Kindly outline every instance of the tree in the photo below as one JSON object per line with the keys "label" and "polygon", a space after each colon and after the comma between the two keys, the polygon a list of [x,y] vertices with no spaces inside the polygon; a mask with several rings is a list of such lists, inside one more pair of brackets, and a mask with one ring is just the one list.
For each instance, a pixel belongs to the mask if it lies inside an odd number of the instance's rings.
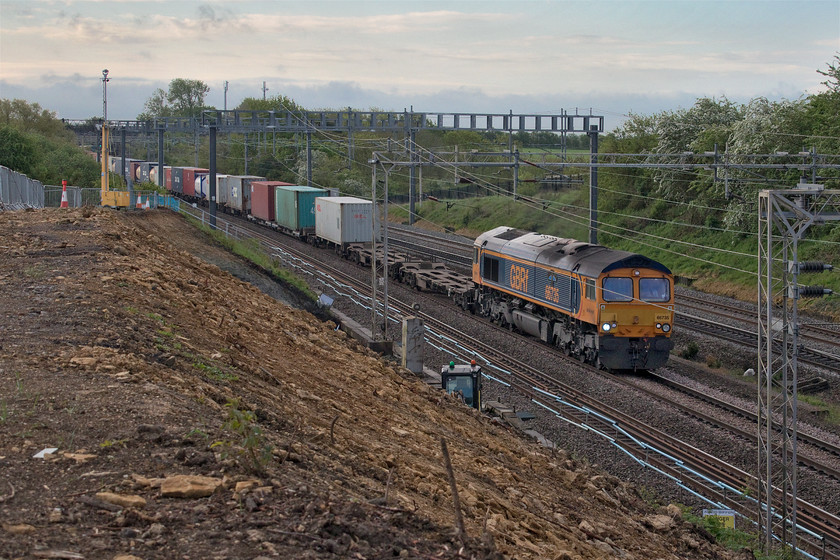
{"label": "tree", "polygon": [[66,127],[62,121],[56,118],[55,113],[42,108],[38,103],[30,103],[21,99],[0,99],[0,125],[7,125],[12,126],[23,132],[29,133],[35,132],[51,138],[69,140],[74,138],[73,134]]}
{"label": "tree", "polygon": [[835,55],[834,62],[828,65],[828,71],[816,70],[819,74],[827,78],[822,84],[828,87],[827,91],[808,97],[805,118],[808,127],[807,132],[810,137],[806,139],[806,148],[815,147],[818,152],[837,153],[840,149],[840,98],[840,55]]}
{"label": "tree", "polygon": [[175,79],[170,82],[167,100],[172,109],[175,116],[188,116],[195,117],[200,116],[201,110],[205,108],[204,101],[206,96],[210,89],[208,85],[202,81],[198,80]]}
{"label": "tree", "polygon": [[237,109],[243,110],[266,111],[290,111],[296,113],[302,113],[307,110],[290,98],[284,95],[277,95],[267,99],[263,99],[251,97],[243,99]]}
{"label": "tree", "polygon": [[166,117],[171,116],[171,108],[167,105],[166,92],[162,89],[158,88],[149,99],[145,102],[144,107],[145,111],[137,116],[138,120],[150,120],[156,117]]}
{"label": "tree", "polygon": [[831,92],[840,93],[840,54],[835,54],[833,63],[827,63],[828,67],[828,71],[816,70],[819,74],[824,76],[828,79],[822,82],[822,84],[828,87]]}
{"label": "tree", "polygon": [[144,104],[145,111],[138,116],[138,120],[147,120],[155,118],[175,116],[176,117],[199,117],[204,109],[209,108],[204,105],[205,98],[210,89],[208,85],[200,80],[178,79],[171,80],[168,91],[158,88]]}
{"label": "tree", "polygon": [[7,167],[13,170],[26,175],[30,174],[36,160],[35,145],[30,139],[17,129],[12,126],[0,124],[0,165]]}

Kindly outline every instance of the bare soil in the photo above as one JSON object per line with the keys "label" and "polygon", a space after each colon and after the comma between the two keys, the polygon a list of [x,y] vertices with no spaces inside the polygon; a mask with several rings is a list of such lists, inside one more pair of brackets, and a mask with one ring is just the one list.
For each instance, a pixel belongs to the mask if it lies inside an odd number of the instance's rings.
{"label": "bare soil", "polygon": [[[681,520],[677,506],[654,508],[642,499],[634,486],[574,461],[563,451],[548,451],[420,382],[404,369],[356,345],[330,322],[283,303],[301,304],[296,297],[230,254],[208,243],[204,236],[169,210],[124,213],[87,208],[0,213],[0,559],[23,558],[358,558],[415,558],[634,559],[753,558],[748,551],[735,554],[714,544],[708,534]],[[454,480],[463,527],[460,532],[450,480]],[[188,485],[179,475],[204,476]],[[442,441],[452,461],[447,470]],[[38,451],[56,449],[42,458]]]}

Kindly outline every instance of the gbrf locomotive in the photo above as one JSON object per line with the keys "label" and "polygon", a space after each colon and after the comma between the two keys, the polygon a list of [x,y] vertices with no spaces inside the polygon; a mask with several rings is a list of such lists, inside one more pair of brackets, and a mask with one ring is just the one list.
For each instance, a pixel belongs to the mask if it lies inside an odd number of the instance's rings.
{"label": "gbrf locomotive", "polygon": [[673,323],[673,276],[667,267],[642,255],[609,249],[602,246],[501,226],[482,234],[475,241],[471,275],[478,291],[472,304],[474,310],[496,322],[519,330],[556,346],[586,362],[612,370],[642,370],[653,369],[665,363],[673,346],[670,336]]}

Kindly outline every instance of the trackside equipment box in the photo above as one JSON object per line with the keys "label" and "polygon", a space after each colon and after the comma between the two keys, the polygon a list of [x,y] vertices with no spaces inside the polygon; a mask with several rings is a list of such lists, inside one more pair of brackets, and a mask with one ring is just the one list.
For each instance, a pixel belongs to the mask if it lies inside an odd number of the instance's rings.
{"label": "trackside equipment box", "polygon": [[340,245],[344,245],[348,243],[367,243],[372,241],[372,205],[370,201],[354,197],[341,196],[337,197],[319,197],[315,199],[316,225],[316,236],[327,241]]}

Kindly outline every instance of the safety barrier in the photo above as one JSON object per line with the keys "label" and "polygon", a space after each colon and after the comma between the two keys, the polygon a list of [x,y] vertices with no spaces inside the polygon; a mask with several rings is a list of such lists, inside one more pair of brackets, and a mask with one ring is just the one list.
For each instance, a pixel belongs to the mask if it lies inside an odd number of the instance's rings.
{"label": "safety barrier", "polygon": [[[60,208],[62,201],[62,196],[66,191],[67,207],[97,206],[101,205],[101,188],[85,188],[68,185],[65,192],[62,186],[50,185],[45,185],[22,174],[0,165],[0,210],[18,210],[28,208]],[[171,196],[160,195],[152,191],[142,191],[134,190],[133,194],[135,201],[139,199],[141,203],[140,208],[150,208],[165,207],[177,210],[179,202]],[[130,207],[135,209],[135,203]]]}
{"label": "safety barrier", "polygon": [[27,208],[39,208],[44,207],[44,186],[41,182],[31,179],[25,175],[12,170],[6,167],[0,166],[0,210],[13,210]]}

